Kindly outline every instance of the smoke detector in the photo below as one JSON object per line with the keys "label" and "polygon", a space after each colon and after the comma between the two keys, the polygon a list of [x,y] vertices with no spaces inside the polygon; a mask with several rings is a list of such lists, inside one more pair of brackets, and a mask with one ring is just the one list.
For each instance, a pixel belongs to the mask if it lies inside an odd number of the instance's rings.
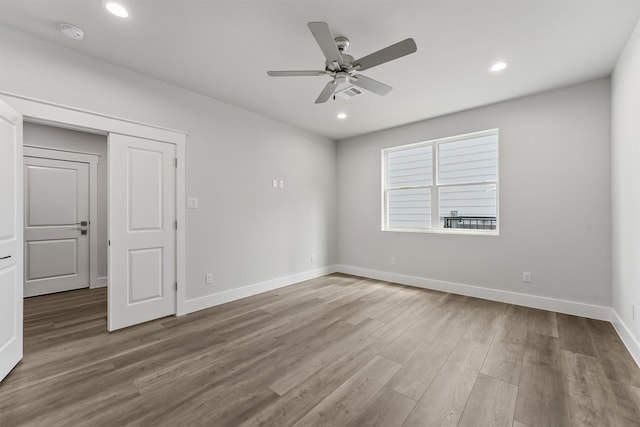
{"label": "smoke detector", "polygon": [[82,40],[84,37],[84,31],[79,28],[71,24],[63,23],[64,24],[60,24],[60,31],[66,36],[72,39],[77,40]]}

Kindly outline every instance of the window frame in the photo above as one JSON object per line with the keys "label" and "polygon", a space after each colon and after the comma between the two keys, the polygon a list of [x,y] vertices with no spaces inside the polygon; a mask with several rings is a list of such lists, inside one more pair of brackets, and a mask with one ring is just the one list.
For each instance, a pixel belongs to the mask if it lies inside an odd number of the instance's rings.
{"label": "window frame", "polygon": [[[385,148],[381,150],[381,191],[381,231],[419,233],[452,234],[498,236],[500,227],[499,202],[499,153],[500,139],[499,128],[493,128],[469,133]],[[496,157],[496,180],[441,184],[439,182],[439,147],[443,144],[481,137],[491,135],[497,136]],[[496,197],[496,228],[492,230],[452,228],[445,228],[440,225],[440,188],[449,187],[474,186],[472,185],[495,185]],[[432,174],[431,185],[421,185],[397,187],[387,187],[387,154],[423,146],[432,146]],[[431,228],[393,228],[388,226],[389,210],[389,192],[403,189],[430,189],[431,195]]]}

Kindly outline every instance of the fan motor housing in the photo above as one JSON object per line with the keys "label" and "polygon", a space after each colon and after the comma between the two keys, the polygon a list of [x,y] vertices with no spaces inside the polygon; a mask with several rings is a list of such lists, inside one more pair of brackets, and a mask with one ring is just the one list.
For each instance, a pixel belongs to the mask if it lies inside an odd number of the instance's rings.
{"label": "fan motor housing", "polygon": [[346,54],[342,53],[341,55],[343,60],[343,65],[341,68],[336,62],[335,64],[328,61],[325,62],[326,65],[325,68],[328,71],[334,72],[339,71],[347,71],[351,66],[354,60],[353,56]]}

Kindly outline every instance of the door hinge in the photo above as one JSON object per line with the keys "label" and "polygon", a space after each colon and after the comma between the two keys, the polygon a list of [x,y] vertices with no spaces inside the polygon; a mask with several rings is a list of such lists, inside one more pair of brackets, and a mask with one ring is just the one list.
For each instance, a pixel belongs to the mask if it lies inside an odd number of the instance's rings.
{"label": "door hinge", "polygon": [[177,168],[178,166],[178,160],[176,157],[174,160],[175,167]]}
{"label": "door hinge", "polygon": [[175,285],[175,289],[177,292],[178,288],[178,284],[176,281]]}
{"label": "door hinge", "polygon": [[177,230],[178,228],[178,222],[176,219],[174,222],[175,229]]}
{"label": "door hinge", "polygon": [[108,240],[108,246],[110,246],[110,240]]}

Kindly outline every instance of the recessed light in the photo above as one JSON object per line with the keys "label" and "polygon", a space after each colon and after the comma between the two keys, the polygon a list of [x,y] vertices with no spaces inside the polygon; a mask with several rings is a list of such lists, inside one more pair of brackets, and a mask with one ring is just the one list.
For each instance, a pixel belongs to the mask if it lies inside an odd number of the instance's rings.
{"label": "recessed light", "polygon": [[72,39],[77,40],[82,40],[84,37],[84,31],[79,28],[71,24],[63,23],[64,24],[60,24],[60,31],[66,36]]}
{"label": "recessed light", "polygon": [[338,119],[343,120],[347,118],[347,115],[345,113],[341,112],[342,113],[338,113],[337,116]]}
{"label": "recessed light", "polygon": [[496,62],[491,66],[489,70],[492,72],[498,72],[503,70],[506,69],[508,64],[505,62]]}
{"label": "recessed light", "polygon": [[103,6],[111,13],[116,16],[121,18],[125,18],[129,16],[129,14],[126,8],[120,4],[114,1],[109,0],[105,0],[104,2],[103,0]]}

